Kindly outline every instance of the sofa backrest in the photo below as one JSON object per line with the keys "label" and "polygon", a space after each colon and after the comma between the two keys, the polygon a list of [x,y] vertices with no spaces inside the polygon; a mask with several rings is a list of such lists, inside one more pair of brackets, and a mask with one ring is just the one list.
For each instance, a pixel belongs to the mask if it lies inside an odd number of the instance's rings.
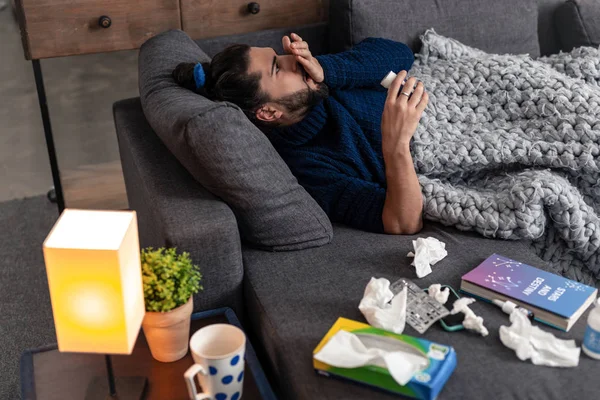
{"label": "sofa backrest", "polygon": [[437,33],[456,39],[466,44],[488,52],[499,53],[529,54],[533,57],[557,51],[559,47],[554,30],[552,14],[562,1],[558,0],[404,0],[331,0],[330,25],[330,50],[334,52],[347,50],[366,38],[382,36],[405,43],[415,51],[419,51],[420,43],[419,36],[427,29],[434,28]]}
{"label": "sofa backrest", "polygon": [[[339,36],[348,32],[341,32],[330,29],[330,24],[325,22],[316,24],[282,29],[274,29],[257,32],[205,39],[196,41],[205,53],[211,57],[229,44],[238,43],[246,43],[253,46],[272,47],[278,52],[282,52],[281,37],[292,32],[297,32],[310,44],[313,54],[322,54],[332,50],[340,50],[338,42],[330,46],[330,42],[338,40]],[[539,51],[541,55],[556,53],[561,49],[554,20],[554,12],[566,0],[537,0],[537,31],[539,42]],[[494,9],[503,10],[510,16],[521,13],[522,9],[508,8],[503,0],[476,0],[477,9],[487,11]],[[345,17],[343,4],[359,3],[366,0],[341,0],[330,0],[330,21]],[[394,0],[409,4],[411,9],[423,11],[423,5],[427,1],[417,0]],[[416,38],[422,31],[406,32]],[[487,7],[488,3],[494,6],[493,8]],[[498,8],[498,3],[505,6]],[[446,1],[437,3],[444,4]],[[379,2],[386,0],[375,0]]]}
{"label": "sofa backrest", "polygon": [[238,43],[242,43],[257,47],[272,47],[277,53],[283,53],[282,41],[282,37],[293,32],[297,33],[310,44],[311,51],[314,55],[325,54],[328,52],[328,22],[319,23],[300,26],[265,30],[257,32],[238,34],[198,40],[196,42],[201,49],[211,58],[217,53],[229,45]]}

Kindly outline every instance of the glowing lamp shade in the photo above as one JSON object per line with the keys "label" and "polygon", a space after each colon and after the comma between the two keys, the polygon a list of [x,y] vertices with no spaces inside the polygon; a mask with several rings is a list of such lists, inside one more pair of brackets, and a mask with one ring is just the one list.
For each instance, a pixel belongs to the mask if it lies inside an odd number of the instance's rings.
{"label": "glowing lamp shade", "polygon": [[128,211],[93,211],[66,209],[60,217],[44,242],[43,249],[59,350],[63,352],[75,352],[121,354],[131,354],[145,313],[136,213]]}

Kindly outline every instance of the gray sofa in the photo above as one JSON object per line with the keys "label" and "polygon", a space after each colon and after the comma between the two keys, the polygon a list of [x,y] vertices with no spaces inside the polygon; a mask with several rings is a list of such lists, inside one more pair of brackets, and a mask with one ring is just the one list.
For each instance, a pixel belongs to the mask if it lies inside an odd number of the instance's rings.
{"label": "gray sofa", "polygon": [[[318,376],[312,369],[312,351],[329,328],[339,316],[363,321],[357,307],[366,284],[371,277],[384,277],[393,281],[401,277],[413,278],[422,288],[438,282],[459,288],[462,275],[496,252],[542,268],[547,268],[528,243],[486,239],[474,233],[463,232],[426,221],[422,232],[413,236],[392,236],[367,233],[334,224],[333,242],[326,246],[291,252],[270,252],[252,248],[241,241],[235,216],[229,206],[202,187],[166,148],[146,121],[139,99],[127,99],[114,104],[114,115],[130,207],[138,212],[141,246],[174,246],[190,252],[192,257],[202,268],[205,290],[195,297],[195,311],[225,306],[231,306],[241,318],[276,391],[282,399],[335,399],[390,398],[394,396],[349,383]],[[578,368],[565,369],[541,367],[517,360],[514,352],[502,346],[498,333],[499,326],[509,323],[506,315],[488,304],[476,303],[472,309],[484,318],[491,335],[485,338],[466,332],[448,333],[436,325],[426,332],[424,338],[455,347],[459,364],[440,396],[441,399],[480,399],[486,396],[495,399],[561,399],[567,396],[578,399],[597,398],[600,394],[600,381],[594,379],[597,365],[583,354]],[[439,17],[439,21],[428,21],[441,33],[494,52],[494,35],[481,28],[493,25],[502,30],[503,19],[485,21],[479,12],[483,8],[498,7],[497,1],[455,0],[447,2],[463,5],[464,21],[450,18],[439,9],[439,1],[423,0],[414,14]],[[348,9],[372,8],[376,1],[333,1],[330,16],[331,25],[326,23],[294,28],[309,43],[316,54],[351,46],[357,39],[354,32],[340,32],[340,26],[353,27],[347,16]],[[418,281],[406,255],[412,249],[412,239],[433,236],[446,243],[448,256],[434,267],[434,273]],[[281,37],[292,29],[284,29],[199,41],[200,47],[211,57],[228,43],[242,42],[257,46],[270,46],[281,52]],[[560,50],[552,15],[561,0],[539,0],[538,8],[533,11],[538,15],[539,53],[549,54]],[[582,341],[587,312],[567,335],[551,329],[557,336]],[[505,11],[512,20],[533,10],[506,5]],[[406,33],[407,41],[416,37],[422,26],[413,26]],[[497,51],[510,51],[511,41],[498,44]],[[465,29],[474,18],[480,29]],[[371,23],[379,27],[386,25],[377,19]],[[405,333],[419,335],[408,326]],[[368,19],[368,14],[353,17]]]}

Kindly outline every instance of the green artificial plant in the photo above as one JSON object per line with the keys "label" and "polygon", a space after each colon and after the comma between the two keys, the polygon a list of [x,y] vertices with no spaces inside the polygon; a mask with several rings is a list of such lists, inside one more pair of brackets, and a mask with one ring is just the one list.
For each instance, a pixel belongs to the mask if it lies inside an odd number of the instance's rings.
{"label": "green artificial plant", "polygon": [[154,249],[150,247],[141,251],[141,261],[145,301],[146,311],[155,312],[166,312],[185,304],[193,294],[204,288],[199,284],[202,276],[197,266],[193,264],[187,251],[177,255],[176,248],[164,248]]}

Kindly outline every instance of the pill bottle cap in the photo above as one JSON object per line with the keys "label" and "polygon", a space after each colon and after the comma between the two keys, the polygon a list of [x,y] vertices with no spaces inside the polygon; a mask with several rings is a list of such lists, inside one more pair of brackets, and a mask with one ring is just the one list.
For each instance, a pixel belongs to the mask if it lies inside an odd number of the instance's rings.
{"label": "pill bottle cap", "polygon": [[383,79],[380,84],[381,84],[384,88],[389,89],[389,88],[396,77],[398,75],[391,71],[383,78]]}

